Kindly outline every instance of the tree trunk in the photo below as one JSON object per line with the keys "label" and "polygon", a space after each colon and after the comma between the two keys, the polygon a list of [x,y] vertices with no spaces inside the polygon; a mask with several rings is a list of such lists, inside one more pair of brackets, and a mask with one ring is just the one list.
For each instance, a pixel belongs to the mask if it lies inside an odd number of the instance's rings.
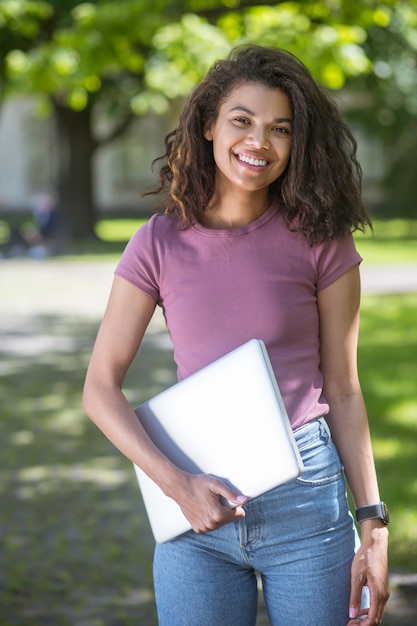
{"label": "tree trunk", "polygon": [[87,108],[81,111],[75,111],[59,104],[54,101],[54,106],[57,129],[58,159],[57,168],[57,189],[58,201],[66,231],[69,240],[75,240],[96,238],[94,229],[96,218],[96,213],[94,203],[92,165],[92,161],[95,145],[91,125],[91,110]]}

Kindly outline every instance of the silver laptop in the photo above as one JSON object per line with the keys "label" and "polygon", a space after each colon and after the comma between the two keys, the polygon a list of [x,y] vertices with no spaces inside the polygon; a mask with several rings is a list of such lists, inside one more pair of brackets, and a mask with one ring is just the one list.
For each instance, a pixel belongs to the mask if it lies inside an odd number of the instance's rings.
{"label": "silver laptop", "polygon": [[[137,407],[135,411],[148,434],[161,451],[177,466],[189,472],[216,475],[238,491],[252,499],[279,485],[296,478],[303,472],[303,466],[264,343],[259,340],[253,339]],[[191,526],[175,501],[165,495],[149,477],[135,465],[135,469],[152,530],[156,541],[162,543],[190,530]]]}

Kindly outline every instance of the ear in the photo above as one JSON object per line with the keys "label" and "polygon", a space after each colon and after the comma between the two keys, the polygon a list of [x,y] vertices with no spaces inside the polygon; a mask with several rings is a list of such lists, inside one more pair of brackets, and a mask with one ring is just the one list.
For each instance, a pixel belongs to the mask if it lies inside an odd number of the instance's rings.
{"label": "ear", "polygon": [[203,135],[204,136],[206,140],[211,141],[213,140],[213,135],[212,128],[211,126],[207,126],[204,130]]}

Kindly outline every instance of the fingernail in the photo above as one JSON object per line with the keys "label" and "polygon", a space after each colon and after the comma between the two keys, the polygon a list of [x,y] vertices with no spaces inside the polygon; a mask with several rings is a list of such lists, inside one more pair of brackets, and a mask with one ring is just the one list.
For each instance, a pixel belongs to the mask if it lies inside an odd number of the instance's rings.
{"label": "fingernail", "polygon": [[351,607],[349,610],[349,618],[356,618],[358,615],[358,610],[354,608]]}
{"label": "fingernail", "polygon": [[238,495],[236,499],[238,503],[243,503],[247,501],[247,497],[243,495]]}

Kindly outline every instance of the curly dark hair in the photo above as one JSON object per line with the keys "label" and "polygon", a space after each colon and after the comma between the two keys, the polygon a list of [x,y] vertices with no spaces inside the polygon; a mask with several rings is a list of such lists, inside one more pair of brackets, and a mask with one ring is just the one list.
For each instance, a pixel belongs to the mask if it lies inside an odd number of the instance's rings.
{"label": "curly dark hair", "polygon": [[159,184],[150,193],[166,192],[163,202],[165,215],[176,214],[185,228],[196,222],[206,209],[214,191],[215,177],[215,164],[212,145],[203,135],[204,129],[216,120],[221,105],[234,88],[248,82],[258,83],[283,92],[288,96],[293,113],[293,128],[291,154],[286,170],[270,187],[270,197],[280,199],[289,228],[303,233],[312,245],[333,240],[355,230],[363,230],[372,223],[361,200],[362,171],[356,157],[357,144],[349,128],[343,119],[336,105],[315,81],[305,66],[292,54],[284,50],[251,45],[235,49],[226,60],[218,60],[190,96],[180,117],[177,128],[165,137],[165,154],[155,161],[166,160],[160,169]]}

